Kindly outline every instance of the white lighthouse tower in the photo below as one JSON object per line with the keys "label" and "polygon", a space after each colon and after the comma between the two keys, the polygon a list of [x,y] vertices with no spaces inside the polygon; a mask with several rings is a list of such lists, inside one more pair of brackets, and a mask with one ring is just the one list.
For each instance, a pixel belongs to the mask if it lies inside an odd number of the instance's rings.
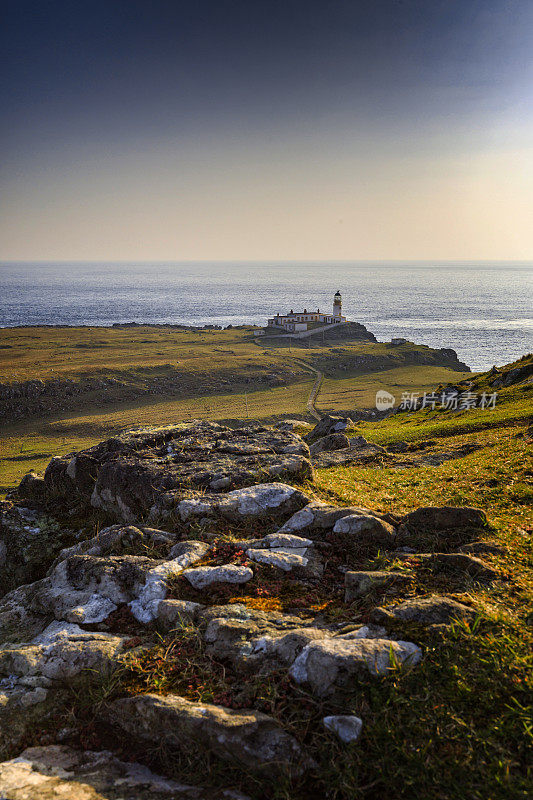
{"label": "white lighthouse tower", "polygon": [[342,317],[342,298],[340,292],[341,291],[337,291],[334,296],[333,305],[333,315],[336,319],[340,321]]}

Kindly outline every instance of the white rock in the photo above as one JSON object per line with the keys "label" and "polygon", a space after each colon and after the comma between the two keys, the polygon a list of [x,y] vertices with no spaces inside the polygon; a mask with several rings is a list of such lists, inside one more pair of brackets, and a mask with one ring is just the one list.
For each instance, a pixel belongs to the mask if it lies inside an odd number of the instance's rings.
{"label": "white rock", "polygon": [[242,584],[247,582],[253,577],[253,573],[251,569],[247,567],[228,564],[230,565],[216,566],[212,567],[206,566],[186,570],[183,574],[194,588],[201,590],[214,583],[219,582],[238,584]]}
{"label": "white rock", "polygon": [[266,511],[275,509],[289,500],[296,491],[293,487],[280,483],[273,483],[269,484],[261,484],[243,488],[227,493],[223,499],[224,504],[235,508],[242,516],[258,516],[262,514]]}
{"label": "white rock", "polygon": [[305,548],[313,545],[312,540],[289,534],[277,533],[269,534],[261,540],[261,547],[280,548]]}
{"label": "white rock", "polygon": [[419,647],[409,642],[378,639],[343,639],[335,637],[307,645],[293,663],[290,669],[290,674],[297,683],[308,683],[315,694],[323,696],[333,693],[337,687],[341,687],[362,672],[368,672],[373,675],[386,674],[394,664],[417,664],[421,660],[422,654]]}
{"label": "white rock", "polygon": [[335,733],[342,742],[349,743],[357,740],[361,732],[363,723],[361,719],[355,716],[349,715],[337,715],[333,716],[328,716],[323,718],[323,723],[325,728]]}
{"label": "white rock", "polygon": [[279,534],[287,532],[288,533],[301,530],[307,528],[313,524],[314,520],[314,514],[312,510],[306,507],[296,513],[287,520],[278,533]]}
{"label": "white rock", "polygon": [[246,555],[251,559],[257,562],[273,566],[288,572],[295,567],[305,567],[309,561],[305,556],[306,549],[304,548],[300,553],[286,549],[277,548],[275,549],[250,549],[246,551]]}

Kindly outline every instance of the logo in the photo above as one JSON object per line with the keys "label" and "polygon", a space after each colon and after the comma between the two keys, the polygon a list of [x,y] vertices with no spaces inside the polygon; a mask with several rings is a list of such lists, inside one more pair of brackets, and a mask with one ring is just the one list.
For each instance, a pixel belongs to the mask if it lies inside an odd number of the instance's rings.
{"label": "logo", "polygon": [[385,390],[378,390],[376,394],[375,402],[376,408],[380,411],[388,410],[394,407],[395,401],[395,397],[391,394]]}

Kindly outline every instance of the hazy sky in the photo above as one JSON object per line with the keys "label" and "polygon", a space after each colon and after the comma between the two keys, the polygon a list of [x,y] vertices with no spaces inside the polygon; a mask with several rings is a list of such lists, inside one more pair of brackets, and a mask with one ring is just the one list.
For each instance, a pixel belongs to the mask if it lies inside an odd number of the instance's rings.
{"label": "hazy sky", "polygon": [[0,256],[5,259],[533,259],[533,0],[125,0],[5,1],[0,48],[1,161]]}

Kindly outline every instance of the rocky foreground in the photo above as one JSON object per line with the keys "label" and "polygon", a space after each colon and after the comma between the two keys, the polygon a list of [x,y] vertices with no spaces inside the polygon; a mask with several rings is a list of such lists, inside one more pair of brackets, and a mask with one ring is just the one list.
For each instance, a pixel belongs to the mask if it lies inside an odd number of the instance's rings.
{"label": "rocky foreground", "polygon": [[[303,439],[291,431],[290,422],[275,429],[260,427],[232,429],[205,422],[128,433],[81,452],[52,460],[43,476],[27,475],[11,498],[0,505],[0,749],[0,797],[6,800],[42,798],[254,798],[273,796],[273,786],[312,781],[320,751],[351,747],[364,732],[365,720],[354,713],[354,700],[373,681],[389,680],[399,670],[413,670],[432,655],[418,645],[415,631],[431,626],[445,636],[450,626],[475,622],[476,610],[447,596],[446,587],[462,590],[498,577],[482,557],[498,546],[483,541],[489,526],[483,510],[465,507],[420,508],[402,517],[318,502],[313,495],[313,467],[341,457],[348,463],[388,457],[383,449],[345,436],[346,420],[328,419]],[[216,775],[214,782],[198,787],[197,773]]]}

